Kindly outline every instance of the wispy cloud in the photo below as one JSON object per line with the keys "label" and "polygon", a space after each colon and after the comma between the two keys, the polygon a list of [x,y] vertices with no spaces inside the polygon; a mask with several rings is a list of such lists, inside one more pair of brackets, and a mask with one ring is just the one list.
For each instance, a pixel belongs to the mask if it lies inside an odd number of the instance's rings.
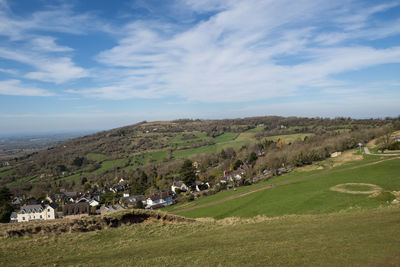
{"label": "wispy cloud", "polygon": [[82,68],[75,65],[70,58],[66,57],[53,57],[46,55],[42,53],[38,53],[33,51],[27,52],[20,50],[15,50],[3,48],[0,47],[0,58],[4,58],[10,60],[19,62],[35,67],[37,71],[29,72],[24,75],[25,78],[33,79],[47,82],[62,83],[74,79],[76,79],[89,76],[88,71]]}
{"label": "wispy cloud", "polygon": [[53,96],[54,94],[46,90],[29,86],[22,83],[21,81],[17,80],[8,80],[4,81],[0,81],[0,95],[4,95],[25,96]]}
{"label": "wispy cloud", "polygon": [[[302,88],[311,87],[324,89],[342,82],[333,79],[332,75],[382,64],[400,62],[400,47],[378,48],[360,44],[360,40],[381,38],[400,33],[398,25],[389,20],[378,24],[370,22],[370,18],[380,12],[384,12],[398,6],[397,2],[387,4],[364,7],[359,2],[354,2],[354,7],[358,5],[363,8],[342,8],[342,2],[311,1],[184,1],[185,8],[190,8],[197,14],[202,14],[206,17],[190,26],[183,27],[177,24],[157,21],[134,21],[125,25],[122,31],[126,34],[120,38],[117,45],[100,53],[95,59],[110,70],[120,70],[116,79],[108,79],[100,86],[71,90],[67,91],[86,96],[113,99],[138,98],[157,98],[167,96],[176,96],[193,101],[212,102],[235,102],[250,101],[301,93]],[[357,35],[356,42],[343,44],[342,41],[351,39],[350,34]],[[336,25],[335,29],[329,30],[330,25]],[[375,32],[375,37],[370,36]]]}
{"label": "wispy cloud", "polygon": [[97,20],[90,21],[93,17],[89,14],[75,14],[69,6],[60,6],[32,13],[31,15],[22,17],[15,15],[10,7],[5,0],[2,0],[0,6],[0,36],[6,37],[2,41],[0,49],[0,58],[6,59],[28,65],[35,70],[23,73],[19,71],[20,79],[30,79],[59,84],[62,83],[88,76],[88,71],[81,67],[75,65],[70,54],[65,54],[75,50],[70,47],[63,45],[57,44],[57,38],[42,33],[51,33],[83,34],[93,28],[92,24],[96,24]]}

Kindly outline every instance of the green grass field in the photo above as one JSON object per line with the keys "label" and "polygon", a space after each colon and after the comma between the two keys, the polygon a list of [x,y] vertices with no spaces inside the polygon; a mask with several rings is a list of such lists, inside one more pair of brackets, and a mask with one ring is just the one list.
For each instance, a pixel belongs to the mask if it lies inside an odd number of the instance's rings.
{"label": "green grass field", "polygon": [[100,168],[90,173],[95,174],[101,174],[107,171],[113,170],[118,167],[124,167],[128,160],[127,158],[124,158],[120,159],[103,161]]}
{"label": "green grass field", "polygon": [[181,150],[177,150],[172,153],[175,158],[186,158],[194,155],[205,154],[215,153],[219,152],[224,149],[231,147],[237,149],[244,145],[255,141],[254,132],[245,132],[240,134],[236,133],[226,133],[216,137],[213,140],[215,144],[211,145],[201,146],[202,147]]}
{"label": "green grass field", "polygon": [[106,160],[108,157],[106,155],[98,153],[90,153],[86,155],[86,157],[87,159],[99,162]]}
{"label": "green grass field", "polygon": [[31,176],[33,177],[26,177],[18,179],[8,184],[8,185],[13,186],[25,183],[35,179],[36,178],[38,177],[34,176]]}
{"label": "green grass field", "polygon": [[301,133],[297,134],[281,135],[268,137],[265,139],[270,140],[275,141],[275,142],[279,140],[280,139],[282,139],[286,141],[286,143],[290,143],[295,141],[298,139],[304,140],[305,137],[313,135],[314,134],[306,133]]}
{"label": "green grass field", "polygon": [[144,165],[149,162],[160,162],[164,159],[168,157],[168,155],[166,151],[164,151],[160,150],[160,151],[149,152],[144,154],[145,155],[135,155],[131,157],[131,164],[123,169],[127,171],[131,170],[134,170],[138,168],[142,165]]}
{"label": "green grass field", "polygon": [[0,178],[8,176],[12,174],[13,170],[12,168],[6,168],[8,169],[3,169],[0,173]]}
{"label": "green grass field", "polygon": [[[331,191],[330,188],[336,185],[346,183],[366,183],[378,185],[386,191],[400,190],[400,159],[389,160],[371,165],[366,165],[376,161],[369,158],[362,161],[349,163],[336,168],[306,172],[293,172],[289,174],[274,178],[266,182],[247,187],[240,188],[236,191],[227,191],[186,204],[169,208],[171,212],[184,216],[193,218],[206,217],[222,218],[234,216],[241,217],[252,217],[257,215],[278,216],[289,214],[316,214],[336,212],[356,207],[373,208],[387,204],[384,201],[364,195],[350,194]],[[221,202],[225,198],[263,187],[268,187],[264,190]],[[218,202],[205,207],[200,206],[214,201]],[[185,210],[197,206],[201,207],[195,209]],[[266,186],[270,184],[274,186]]]}
{"label": "green grass field", "polygon": [[156,222],[132,225],[92,232],[80,233],[69,233],[19,238],[0,238],[0,262],[4,266],[189,266],[344,266],[398,266],[400,259],[399,249],[400,245],[400,228],[397,224],[400,220],[400,207],[388,207],[368,210],[363,209],[324,215],[311,215],[280,217],[275,219],[257,218],[242,220],[209,221],[190,223],[168,223]]}
{"label": "green grass field", "polygon": [[[204,141],[208,140],[212,140],[212,138],[211,137],[207,137],[205,132],[189,132],[187,133],[183,133],[178,135],[174,137],[169,141],[169,145],[172,146],[178,146],[176,147],[183,146],[187,146],[191,145]],[[184,139],[184,135],[188,135],[186,134],[192,134],[196,137],[194,138]]]}

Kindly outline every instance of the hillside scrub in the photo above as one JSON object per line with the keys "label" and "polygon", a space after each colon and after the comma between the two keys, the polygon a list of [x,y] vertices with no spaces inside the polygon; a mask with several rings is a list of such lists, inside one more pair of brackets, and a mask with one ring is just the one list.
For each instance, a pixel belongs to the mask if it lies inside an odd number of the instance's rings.
{"label": "hillside scrub", "polygon": [[[10,161],[12,168],[0,173],[0,185],[8,185],[15,194],[28,194],[34,196],[40,195],[40,192],[55,193],[61,189],[80,191],[85,187],[78,182],[85,176],[92,191],[103,186],[110,187],[122,176],[132,184],[139,178],[141,187],[159,189],[167,188],[172,181],[181,179],[179,172],[185,159],[189,158],[194,162],[198,162],[199,175],[197,179],[207,182],[216,183],[225,170],[229,170],[232,165],[239,160],[245,163],[249,161],[255,167],[246,174],[247,181],[265,169],[270,169],[274,172],[284,166],[300,166],[326,158],[333,152],[340,151],[355,147],[358,142],[364,142],[375,136],[379,136],[378,127],[391,123],[396,126],[396,119],[379,120],[375,119],[365,120],[356,120],[348,118],[324,119],[320,118],[272,117],[257,117],[242,119],[206,121],[196,120],[180,120],[169,122],[144,122],[134,125],[73,139],[55,147]],[[282,134],[290,134],[292,138],[282,142],[286,137]],[[275,133],[279,140],[270,137]],[[140,179],[145,172],[147,179]],[[186,145],[198,147],[188,149]],[[349,131],[335,131],[342,128]],[[178,146],[170,146],[171,142]]]}
{"label": "hillside scrub", "polygon": [[159,211],[136,209],[130,209],[103,216],[90,216],[79,218],[66,218],[48,221],[29,222],[25,223],[4,224],[0,224],[0,235],[4,237],[17,237],[39,235],[57,234],[70,232],[86,232],[118,227],[128,224],[134,224],[157,220],[157,221],[168,222],[194,222],[194,220],[175,215],[169,214]]}

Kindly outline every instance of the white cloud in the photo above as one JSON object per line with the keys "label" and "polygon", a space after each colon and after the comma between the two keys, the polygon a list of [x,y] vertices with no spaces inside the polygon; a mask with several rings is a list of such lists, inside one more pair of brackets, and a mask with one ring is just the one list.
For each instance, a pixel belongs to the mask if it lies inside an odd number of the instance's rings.
{"label": "white cloud", "polygon": [[73,51],[73,49],[69,47],[64,46],[60,46],[55,43],[55,38],[47,36],[41,36],[32,39],[31,42],[33,46],[33,49],[40,51],[59,52],[64,52]]}
{"label": "white cloud", "polygon": [[[105,81],[106,85],[69,91],[87,96],[114,99],[176,96],[194,101],[213,102],[238,102],[272,98],[284,95],[299,94],[303,87],[325,88],[342,83],[333,79],[331,75],[387,63],[400,63],[400,47],[393,47],[378,49],[366,45],[338,44],[349,37],[349,31],[359,38],[373,38],[366,32],[377,33],[375,38],[382,38],[399,33],[399,26],[390,21],[378,26],[368,24],[371,16],[397,6],[396,2],[353,10],[343,9],[341,2],[311,1],[206,1],[189,1],[183,1],[197,13],[214,11],[215,14],[187,28],[155,21],[137,21],[127,24],[123,29],[126,33],[113,48],[102,52],[95,58],[101,63],[120,72],[115,79],[111,78]],[[347,30],[341,37],[336,29],[327,32],[324,26],[332,24]],[[320,47],[316,42],[326,43]]]}
{"label": "white cloud", "polygon": [[82,68],[75,65],[70,58],[66,57],[52,57],[45,55],[41,53],[33,52],[27,52],[19,50],[12,50],[0,47],[0,58],[4,58],[10,60],[20,62],[35,67],[38,71],[29,72],[23,76],[26,78],[33,79],[41,81],[49,82],[60,83],[66,82],[71,80],[86,77],[89,75],[88,71]]}
{"label": "white cloud", "polygon": [[15,75],[19,72],[16,70],[12,69],[8,69],[0,68],[0,72],[6,73],[8,74]]}
{"label": "white cloud", "polygon": [[93,16],[89,14],[74,14],[69,6],[59,6],[55,8],[32,13],[28,16],[20,17],[14,14],[7,4],[7,2],[3,0],[4,5],[8,8],[0,9],[0,35],[7,36],[13,40],[22,40],[28,38],[37,31],[60,32],[74,34],[82,34],[86,31],[93,28],[95,26],[99,26]]}
{"label": "white cloud", "polygon": [[21,81],[17,80],[8,80],[4,81],[0,81],[0,94],[4,95],[25,96],[50,96],[54,95],[54,94],[46,90],[38,88],[28,86],[21,83]]}
{"label": "white cloud", "polygon": [[21,76],[18,78],[25,78],[54,83],[58,84],[85,77],[89,75],[88,71],[81,67],[76,66],[68,52],[75,51],[71,48],[56,43],[57,38],[47,35],[43,35],[43,32],[78,34],[82,34],[92,29],[93,25],[98,25],[98,21],[93,19],[90,14],[75,14],[69,6],[61,6],[45,9],[23,17],[14,14],[12,8],[14,4],[18,5],[18,3],[13,3],[9,6],[5,0],[0,3],[0,36],[5,36],[0,47],[0,58],[2,58],[28,65],[34,69],[26,73],[21,72],[15,73],[6,70],[1,72]]}

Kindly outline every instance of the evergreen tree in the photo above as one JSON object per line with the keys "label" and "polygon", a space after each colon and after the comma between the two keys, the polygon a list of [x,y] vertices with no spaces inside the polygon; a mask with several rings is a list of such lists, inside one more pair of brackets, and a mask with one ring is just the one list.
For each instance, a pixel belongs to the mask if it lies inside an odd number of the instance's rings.
{"label": "evergreen tree", "polygon": [[195,169],[192,161],[187,159],[183,164],[180,171],[180,175],[183,182],[188,186],[192,186],[196,180]]}

